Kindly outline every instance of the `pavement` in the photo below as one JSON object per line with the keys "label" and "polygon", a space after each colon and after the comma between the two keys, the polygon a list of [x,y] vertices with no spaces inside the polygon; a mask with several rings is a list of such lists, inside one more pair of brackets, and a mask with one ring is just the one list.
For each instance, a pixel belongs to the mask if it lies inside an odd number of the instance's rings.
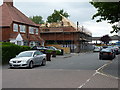
{"label": "pavement", "polygon": [[111,76],[115,78],[119,78],[118,79],[120,78],[120,75],[119,71],[120,73],[119,69],[120,65],[120,60],[119,62],[120,58],[120,55],[117,55],[115,59],[110,62],[112,63],[109,64],[100,71],[100,72],[109,76]]}

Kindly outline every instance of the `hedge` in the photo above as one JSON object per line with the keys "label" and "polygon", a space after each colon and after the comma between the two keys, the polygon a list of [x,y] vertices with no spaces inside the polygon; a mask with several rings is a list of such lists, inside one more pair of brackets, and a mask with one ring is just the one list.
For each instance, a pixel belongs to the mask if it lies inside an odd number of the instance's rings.
{"label": "hedge", "polygon": [[20,46],[10,43],[2,43],[2,45],[0,45],[0,48],[2,48],[2,64],[7,64],[11,58],[13,58],[21,52],[24,51],[30,50],[31,48],[27,46]]}
{"label": "hedge", "polygon": [[[56,51],[56,55],[61,55],[61,52],[59,50],[55,50]],[[52,53],[54,50],[48,50],[45,52]]]}

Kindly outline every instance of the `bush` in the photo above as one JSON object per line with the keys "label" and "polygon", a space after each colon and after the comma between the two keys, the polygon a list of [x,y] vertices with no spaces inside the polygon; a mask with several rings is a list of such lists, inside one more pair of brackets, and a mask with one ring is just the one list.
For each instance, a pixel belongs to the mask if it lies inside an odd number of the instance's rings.
{"label": "bush", "polygon": [[20,46],[10,43],[4,43],[6,42],[2,43],[2,45],[0,45],[0,48],[2,48],[2,64],[7,64],[11,58],[13,58],[21,52],[24,51],[30,50],[31,48],[27,46]]}
{"label": "bush", "polygon": [[[61,55],[61,52],[58,50],[56,50],[56,55]],[[46,50],[46,52],[51,53],[55,50]]]}

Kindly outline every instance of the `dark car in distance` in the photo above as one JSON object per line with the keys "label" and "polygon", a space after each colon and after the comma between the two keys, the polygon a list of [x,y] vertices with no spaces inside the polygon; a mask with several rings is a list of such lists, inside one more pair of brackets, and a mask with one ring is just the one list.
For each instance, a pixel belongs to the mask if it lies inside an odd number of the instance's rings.
{"label": "dark car in distance", "polygon": [[99,54],[99,59],[101,60],[105,59],[110,60],[114,59],[116,55],[114,50],[111,48],[105,48],[101,50]]}

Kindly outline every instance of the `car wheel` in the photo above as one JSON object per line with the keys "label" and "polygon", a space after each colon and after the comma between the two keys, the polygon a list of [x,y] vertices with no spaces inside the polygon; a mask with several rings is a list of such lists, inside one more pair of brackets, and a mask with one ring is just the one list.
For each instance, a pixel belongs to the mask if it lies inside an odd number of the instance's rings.
{"label": "car wheel", "polygon": [[32,60],[29,64],[29,68],[32,69],[33,68],[33,64]]}
{"label": "car wheel", "polygon": [[10,67],[10,69],[13,69],[13,67]]}
{"label": "car wheel", "polygon": [[102,60],[102,58],[103,57],[99,56],[99,59]]}
{"label": "car wheel", "polygon": [[45,59],[43,60],[41,65],[44,66],[46,65],[46,60]]}

